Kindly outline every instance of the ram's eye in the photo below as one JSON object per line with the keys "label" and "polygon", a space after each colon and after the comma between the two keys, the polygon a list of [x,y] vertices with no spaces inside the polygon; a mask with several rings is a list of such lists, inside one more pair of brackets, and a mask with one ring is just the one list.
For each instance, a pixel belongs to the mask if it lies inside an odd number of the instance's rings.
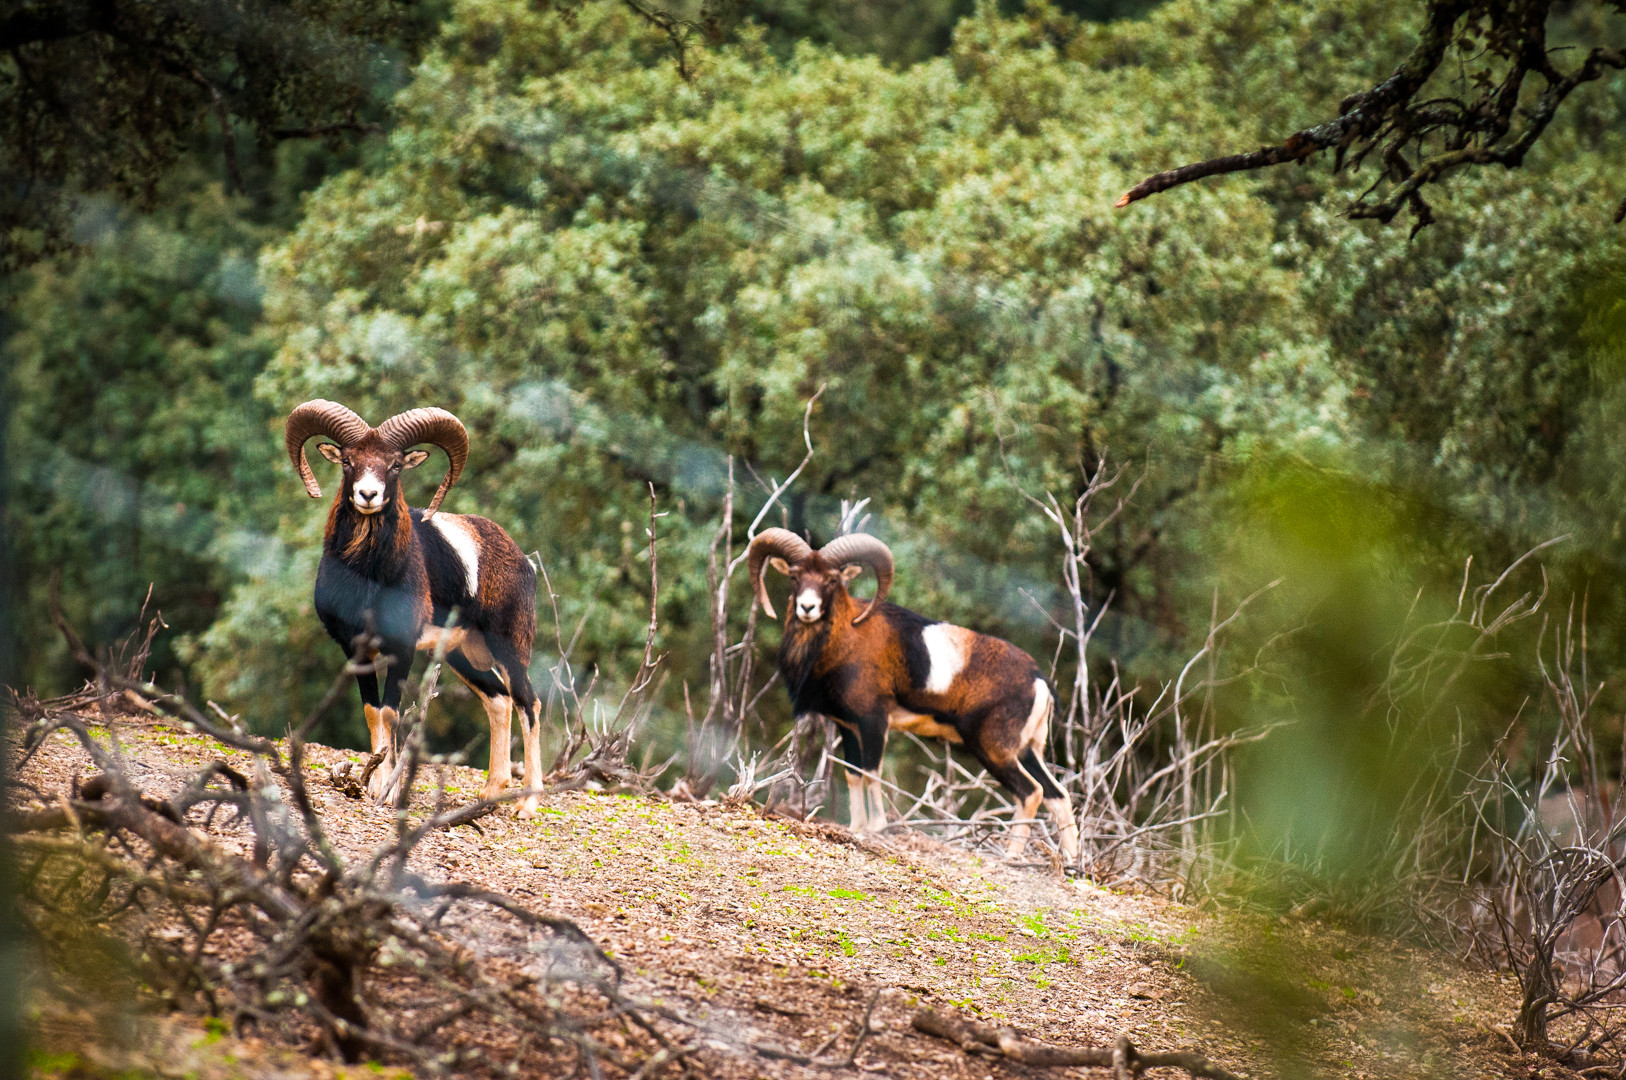
{"label": "ram's eye", "polygon": [[392,475],[400,472],[402,466],[398,463],[390,466],[389,470]]}

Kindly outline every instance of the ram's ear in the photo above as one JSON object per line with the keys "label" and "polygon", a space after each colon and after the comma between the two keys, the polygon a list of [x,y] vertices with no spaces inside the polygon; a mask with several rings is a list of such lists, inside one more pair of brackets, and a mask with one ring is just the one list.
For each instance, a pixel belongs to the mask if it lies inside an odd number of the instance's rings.
{"label": "ram's ear", "polygon": [[773,556],[768,559],[768,565],[781,574],[788,576],[791,574],[791,568],[784,558]]}
{"label": "ram's ear", "polygon": [[343,450],[338,446],[331,443],[323,443],[318,446],[319,452],[330,462],[337,464],[342,464],[343,456]]}
{"label": "ram's ear", "polygon": [[415,468],[424,463],[430,456],[430,451],[426,450],[413,450],[404,455],[403,464],[403,468],[410,469]]}
{"label": "ram's ear", "polygon": [[865,568],[863,564],[855,563],[844,566],[840,572],[840,576],[843,583],[849,583],[861,575]]}

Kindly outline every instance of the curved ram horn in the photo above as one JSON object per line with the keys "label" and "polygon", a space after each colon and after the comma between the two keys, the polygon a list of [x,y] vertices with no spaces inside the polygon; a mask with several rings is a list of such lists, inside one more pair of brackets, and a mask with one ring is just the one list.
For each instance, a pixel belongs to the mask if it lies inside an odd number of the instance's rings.
{"label": "curved ram horn", "polygon": [[852,625],[858,625],[868,618],[888,594],[894,577],[894,560],[889,548],[877,538],[866,534],[857,533],[835,538],[819,551],[820,559],[833,568],[856,563],[866,565],[875,572],[877,579],[877,592],[862,612],[853,619]]}
{"label": "curved ram horn", "polygon": [[368,434],[371,427],[354,412],[341,404],[323,399],[314,399],[297,406],[285,421],[285,447],[310,497],[320,498],[322,493],[304,453],[304,443],[313,436],[326,436],[342,447],[353,446]]}
{"label": "curved ram horn", "polygon": [[466,462],[469,446],[468,436],[463,424],[450,412],[437,408],[416,408],[389,418],[379,425],[377,430],[381,438],[394,449],[404,451],[422,442],[440,447],[448,456],[450,466],[427,509],[428,516],[437,512],[446,494],[460,476]]}
{"label": "curved ram horn", "polygon": [[770,556],[777,555],[792,565],[798,564],[813,554],[810,544],[794,533],[782,528],[773,527],[765,530],[752,540],[748,550],[747,560],[749,577],[756,599],[770,619],[777,618],[768,596],[764,580],[764,565]]}

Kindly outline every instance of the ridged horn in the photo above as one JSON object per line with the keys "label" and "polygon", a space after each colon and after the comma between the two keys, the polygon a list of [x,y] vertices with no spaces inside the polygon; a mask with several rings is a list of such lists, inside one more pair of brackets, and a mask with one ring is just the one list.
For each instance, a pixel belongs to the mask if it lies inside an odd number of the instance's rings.
{"label": "ridged horn", "polygon": [[764,566],[770,556],[777,555],[792,565],[796,565],[813,554],[812,548],[805,540],[788,530],[772,526],[753,539],[748,549],[748,574],[756,599],[770,619],[778,619],[766,590],[764,579]]}
{"label": "ridged horn", "polygon": [[463,470],[468,455],[469,441],[465,426],[451,413],[440,408],[426,407],[409,410],[386,420],[376,428],[381,438],[394,449],[404,451],[423,442],[437,446],[447,454],[451,466],[426,510],[431,515],[438,511],[442,501]]}
{"label": "ridged horn", "polygon": [[856,533],[834,538],[819,551],[820,559],[833,568],[855,563],[869,566],[877,576],[877,588],[875,594],[863,611],[852,620],[852,625],[858,625],[868,618],[888,594],[894,577],[894,560],[889,548],[879,539],[867,534]]}
{"label": "ridged horn", "polygon": [[297,470],[309,496],[321,499],[322,493],[304,453],[304,444],[313,436],[326,436],[342,447],[353,446],[368,434],[371,427],[354,412],[341,404],[323,399],[314,399],[298,405],[290,414],[285,423],[285,445],[290,458]]}

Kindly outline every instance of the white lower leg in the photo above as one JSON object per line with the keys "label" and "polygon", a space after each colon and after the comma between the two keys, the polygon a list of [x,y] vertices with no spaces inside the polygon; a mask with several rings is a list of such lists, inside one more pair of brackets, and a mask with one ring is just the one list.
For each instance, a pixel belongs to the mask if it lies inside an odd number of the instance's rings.
{"label": "white lower leg", "polygon": [[1032,822],[1035,817],[1041,798],[1041,793],[1037,791],[1019,802],[1015,821],[1006,850],[1007,857],[1015,857],[1021,855],[1025,850]]}
{"label": "white lower leg", "polygon": [[540,788],[542,772],[540,742],[540,725],[541,711],[540,702],[533,702],[529,715],[521,715],[523,756],[523,784],[526,790],[533,793],[522,797],[517,811],[521,817],[533,817],[538,810],[539,797],[535,792]]}
{"label": "white lower leg", "polygon": [[364,704],[364,715],[369,731],[370,746],[373,754],[382,756],[380,762],[368,779],[367,788],[368,795],[374,800],[381,803],[391,801],[390,793],[386,791],[386,784],[395,764],[393,749],[393,726],[394,710]]}
{"label": "white lower leg", "polygon": [[488,717],[490,739],[490,757],[487,778],[482,797],[488,799],[496,797],[507,785],[511,777],[510,747],[511,725],[511,699],[501,694],[488,698],[481,698]]}
{"label": "white lower leg", "polygon": [[1040,788],[1039,796],[1046,791],[1058,791],[1059,795],[1043,798],[1044,806],[1053,819],[1057,829],[1059,845],[1065,862],[1069,865],[1077,866],[1080,854],[1079,829],[1068,797],[1045,765],[1042,753],[1043,742],[1031,747],[1033,760],[1037,763],[1037,775],[1025,765],[1023,769]]}
{"label": "white lower leg", "polygon": [[846,768],[845,774],[849,795],[849,807],[850,827],[854,833],[864,833],[867,828],[867,802],[863,775],[852,768]]}
{"label": "white lower leg", "polygon": [[1080,856],[1080,844],[1078,824],[1073,812],[1069,798],[1064,794],[1059,797],[1045,799],[1044,804],[1047,811],[1055,821],[1058,829],[1060,846],[1065,862],[1076,867]]}
{"label": "white lower leg", "polygon": [[868,831],[878,833],[884,831],[888,821],[888,811],[880,778],[873,775],[865,775],[865,790],[868,801],[867,809]]}

